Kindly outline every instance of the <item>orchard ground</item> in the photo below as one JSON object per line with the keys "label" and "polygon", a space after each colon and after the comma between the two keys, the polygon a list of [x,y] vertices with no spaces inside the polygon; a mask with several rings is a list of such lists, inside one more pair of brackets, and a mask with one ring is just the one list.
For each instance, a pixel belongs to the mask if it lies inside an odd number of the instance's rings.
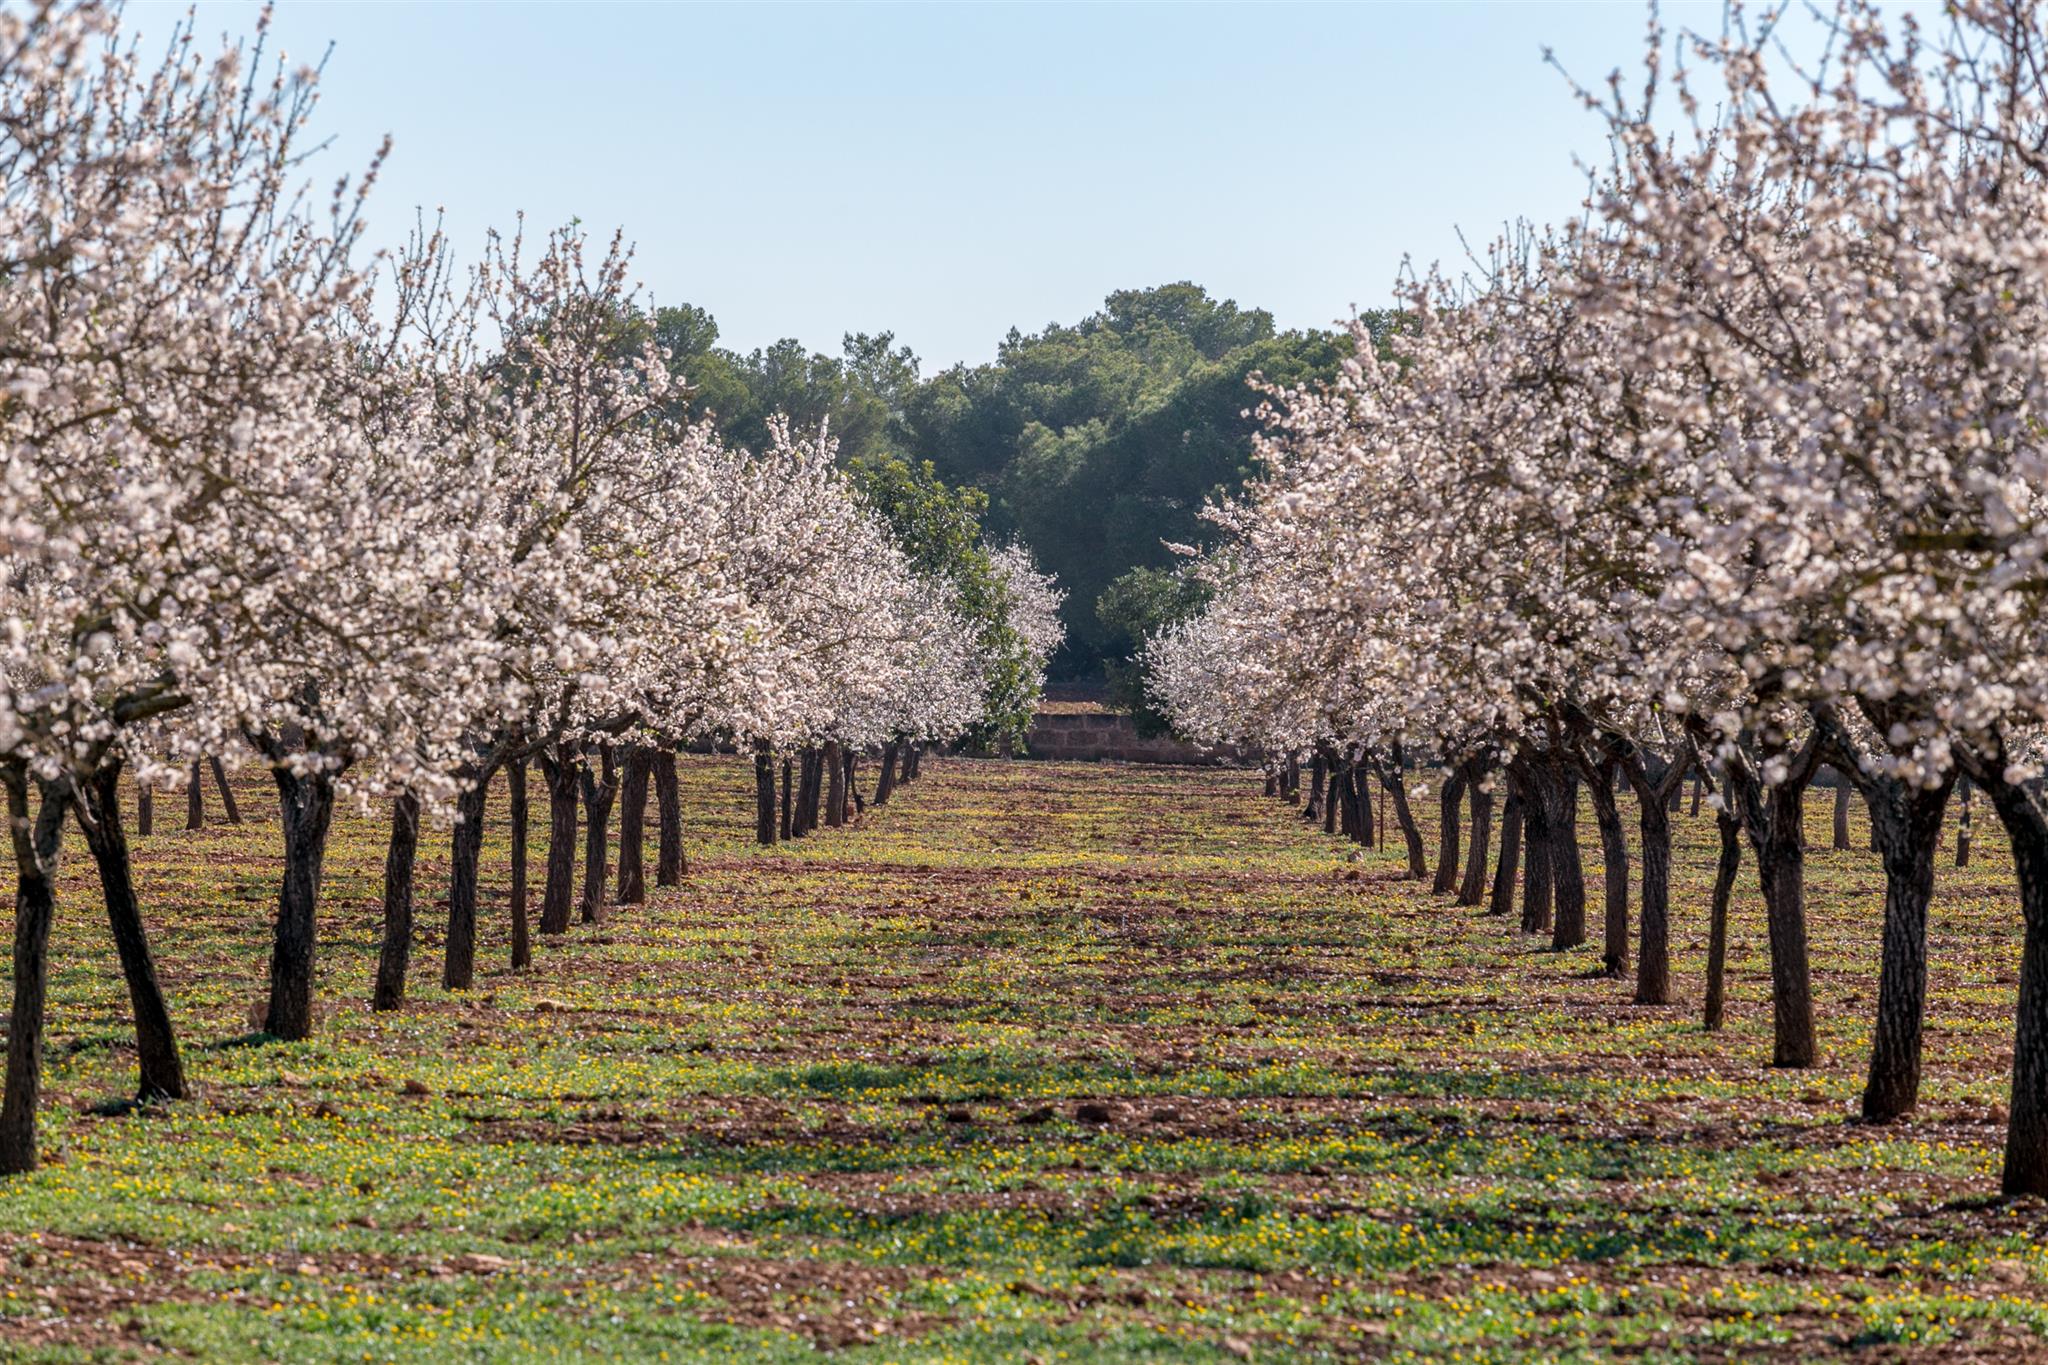
{"label": "orchard ground", "polygon": [[[751,768],[730,759],[684,760],[692,865],[685,884],[540,947],[531,973],[492,968],[467,996],[439,991],[433,899],[445,876],[445,837],[420,867],[425,934],[404,1012],[370,1015],[384,821],[343,817],[326,872],[318,1039],[288,1046],[253,1037],[279,863],[274,806],[255,779],[240,786],[247,825],[183,832],[175,799],[137,850],[141,884],[197,1098],[133,1112],[125,1001],[82,849],[69,853],[59,907],[46,1112],[51,1165],[0,1186],[0,1359],[69,1361],[180,1355],[213,1361],[796,1359],[925,1360],[1704,1357],[2006,1358],[2048,1352],[2048,1205],[1995,1202],[2019,913],[2002,840],[1984,819],[1972,868],[1941,867],[1930,935],[1929,1076],[1918,1117],[1889,1129],[1852,1123],[1874,995],[1882,880],[1874,854],[1827,852],[1827,800],[1810,803],[1812,914],[1825,1065],[1800,1074],[1770,1070],[1763,922],[1749,867],[1734,911],[1729,1030],[1709,1036],[1697,1024],[1713,825],[1681,817],[1674,898],[1679,1007],[1635,1008],[1588,948],[1564,955],[1399,878],[1394,850],[1354,856],[1238,772],[946,761],[862,825],[768,851],[749,845]],[[496,794],[486,858],[484,961],[506,960],[504,807]]]}

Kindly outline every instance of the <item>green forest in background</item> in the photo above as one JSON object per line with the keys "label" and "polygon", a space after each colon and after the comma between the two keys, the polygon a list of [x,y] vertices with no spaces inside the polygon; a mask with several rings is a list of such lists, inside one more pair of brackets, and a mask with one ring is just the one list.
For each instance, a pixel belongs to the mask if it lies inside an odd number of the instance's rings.
{"label": "green forest in background", "polygon": [[1283,385],[1329,377],[1351,349],[1343,330],[1279,331],[1270,312],[1216,299],[1192,282],[1111,293],[1100,310],[1077,322],[1007,333],[990,364],[953,366],[926,376],[916,356],[890,333],[848,333],[838,356],[815,352],[790,339],[745,354],[719,346],[716,320],[689,304],[655,309],[651,326],[691,384],[690,409],[713,415],[727,439],[759,449],[770,417],[783,412],[803,428],[828,420],[845,462],[895,486],[929,476],[985,496],[981,517],[991,538],[1024,542],[1066,591],[1067,643],[1051,669],[1057,681],[1092,685],[1110,680],[1144,633],[1198,600],[1170,575],[1176,559],[1163,542],[1201,544],[1207,529],[1199,515],[1206,500],[1239,487],[1253,471],[1253,374]]}

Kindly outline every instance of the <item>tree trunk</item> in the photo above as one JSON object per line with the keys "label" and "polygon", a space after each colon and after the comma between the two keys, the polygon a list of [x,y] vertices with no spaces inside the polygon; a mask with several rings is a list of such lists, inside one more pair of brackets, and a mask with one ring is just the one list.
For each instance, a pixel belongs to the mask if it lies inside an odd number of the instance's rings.
{"label": "tree trunk", "polygon": [[1836,851],[1846,851],[1852,848],[1850,833],[1850,783],[1846,775],[1838,770],[1834,775],[1835,780],[1833,810],[1832,849]]}
{"label": "tree trunk", "polygon": [[156,971],[133,882],[131,857],[122,826],[119,805],[120,763],[103,767],[81,793],[87,818],[80,822],[98,870],[110,926],[130,998],[135,1027],[139,1070],[137,1096],[141,1100],[185,1098],[186,1088],[172,1023]]}
{"label": "tree trunk", "polygon": [[[1587,785],[1602,846],[1603,878],[1603,970],[1609,977],[1625,978],[1629,964],[1629,905],[1630,867],[1624,827],[1612,781],[1614,768],[1611,762],[1601,765]],[[1667,802],[1669,793],[1652,793],[1651,802]]]}
{"label": "tree trunk", "polygon": [[865,803],[861,792],[857,769],[859,754],[857,750],[849,748],[844,753],[845,784],[846,796],[850,799],[855,817],[865,814]]}
{"label": "tree trunk", "polygon": [[897,782],[898,759],[901,745],[899,740],[891,739],[884,744],[879,761],[880,766],[874,802],[877,807],[887,804]]}
{"label": "tree trunk", "polygon": [[1500,850],[1492,884],[1488,914],[1506,916],[1513,908],[1517,877],[1523,841],[1524,810],[1521,798],[1511,789],[1503,805]]}
{"label": "tree trunk", "polygon": [[228,824],[237,824],[241,823],[237,801],[222,761],[218,756],[210,756],[208,761],[220,792],[226,820]]}
{"label": "tree trunk", "polygon": [[1951,786],[1946,782],[1934,789],[1910,787],[1893,776],[1879,775],[1865,779],[1870,808],[1877,825],[1886,878],[1880,983],[1868,1077],[1860,1108],[1866,1121],[1886,1123],[1910,1113],[1916,1105],[1921,1076],[1925,997],[1927,980],[1926,927],[1934,880],[1934,863]]}
{"label": "tree trunk", "polygon": [[836,828],[844,826],[846,811],[846,786],[842,752],[837,740],[830,740],[824,747],[822,760],[829,778],[824,811],[824,822],[828,827]]}
{"label": "tree trunk", "polygon": [[1285,777],[1285,793],[1290,804],[1301,805],[1299,754],[1290,753],[1287,759]]}
{"label": "tree trunk", "polygon": [[528,917],[527,861],[528,819],[527,764],[524,758],[513,761],[508,771],[508,802],[511,848],[510,883],[511,965],[514,970],[523,970],[531,965],[531,948]]}
{"label": "tree trunk", "polygon": [[1765,903],[1773,982],[1774,1066],[1785,1068],[1812,1067],[1817,1056],[1804,899],[1803,783],[1790,778],[1762,794],[1753,787],[1747,795],[1738,790],[1735,795],[1752,811],[1744,820],[1757,858],[1759,881]]}
{"label": "tree trunk", "polygon": [[1325,834],[1349,834],[1354,812],[1355,793],[1351,781],[1352,765],[1348,760],[1333,760],[1328,799],[1323,818]]}
{"label": "tree trunk", "polygon": [[1709,942],[1703,1020],[1705,1029],[1717,1032],[1725,1022],[1725,970],[1729,912],[1735,882],[1741,864],[1741,826],[1725,808],[1717,812],[1719,854],[1711,901]]}
{"label": "tree trunk", "polygon": [[557,746],[552,754],[544,752],[539,756],[549,797],[550,825],[546,873],[540,928],[542,935],[559,935],[567,932],[571,915],[574,884],[578,806],[578,762],[567,744]]}
{"label": "tree trunk", "polygon": [[1691,784],[1692,788],[1689,815],[1693,817],[1698,817],[1701,811],[1704,783],[1704,778],[1695,772]]}
{"label": "tree trunk", "polygon": [[[1669,933],[1669,879],[1671,859],[1670,809],[1653,787],[1647,789],[1638,783],[1639,828],[1642,847],[1642,900],[1636,980],[1635,1003],[1645,1005],[1666,1005],[1674,1003],[1670,977]],[[1671,783],[1674,791],[1683,788],[1682,780]]]}
{"label": "tree trunk", "polygon": [[1280,795],[1280,779],[1278,771],[1271,767],[1267,767],[1264,773],[1264,795],[1268,798],[1274,798]]}
{"label": "tree trunk", "polygon": [[64,821],[70,797],[63,785],[37,783],[42,800],[31,824],[27,790],[30,778],[21,765],[8,765],[4,771],[17,873],[12,1000],[9,1025],[4,1096],[0,1096],[0,1175],[33,1171],[38,1163],[37,1123],[48,974],[48,944],[54,912],[54,889]]}
{"label": "tree trunk", "polygon": [[313,999],[318,899],[334,801],[333,775],[323,770],[300,776],[282,765],[271,770],[280,795],[285,861],[270,969],[270,993],[263,1030],[278,1038],[295,1042],[310,1037],[313,1024]]}
{"label": "tree trunk", "polygon": [[758,844],[772,846],[777,842],[778,828],[776,816],[776,788],[774,755],[767,741],[756,741],[755,754],[756,805],[756,839]]}
{"label": "tree trunk", "polygon": [[654,756],[653,773],[659,831],[656,881],[658,886],[678,886],[687,871],[686,853],[684,848],[676,757],[672,750],[662,749]]}
{"label": "tree trunk", "polygon": [[1455,902],[1462,906],[1476,906],[1482,904],[1487,888],[1487,866],[1494,798],[1479,779],[1469,783],[1469,798],[1471,809],[1471,845],[1462,881]]}
{"label": "tree trunk", "polygon": [[1382,785],[1389,794],[1406,844],[1408,877],[1419,880],[1429,875],[1423,839],[1407,800],[1404,781],[1400,767],[1402,760],[1397,750],[1390,763],[1378,767]]}
{"label": "tree trunk", "polygon": [[[1531,843],[1540,847],[1530,863],[1532,877],[1541,866],[1554,906],[1550,923],[1553,951],[1566,951],[1586,941],[1584,881],[1576,830],[1576,781],[1562,763],[1554,758],[1540,758],[1528,764],[1529,812],[1524,821]],[[1540,809],[1540,824],[1533,818]]]}
{"label": "tree trunk", "polygon": [[2025,925],[2016,1016],[2011,1099],[2001,1190],[2007,1195],[2031,1194],[2048,1198],[2048,811],[2043,811],[2041,792],[2004,780],[2005,755],[1999,754],[1990,763],[1971,766],[1970,777],[1986,791],[2010,839]]}
{"label": "tree trunk", "polygon": [[594,773],[586,756],[581,766],[580,777],[585,809],[585,848],[584,877],[581,894],[581,920],[585,923],[597,923],[602,915],[608,876],[608,842],[610,813],[619,786],[614,746],[607,742],[595,745],[600,766]]}
{"label": "tree trunk", "polygon": [[1554,916],[1554,842],[1549,827],[1549,815],[1545,804],[1535,793],[1533,783],[1524,783],[1529,794],[1525,796],[1523,810],[1523,838],[1525,858],[1521,931],[1530,935],[1552,930]]}
{"label": "tree trunk", "polygon": [[795,765],[790,757],[784,756],[781,767],[780,820],[780,833],[783,840],[790,840],[793,836],[793,818],[795,807]]}
{"label": "tree trunk", "polygon": [[[413,929],[414,895],[414,870],[418,840],[420,807],[417,797],[408,793],[394,799],[385,870],[383,909],[383,935],[372,1000],[373,1011],[395,1011],[403,1002]],[[455,914],[451,894],[450,954],[452,958]]]}
{"label": "tree trunk", "polygon": [[1973,792],[1969,779],[1965,778],[1960,781],[1960,802],[1955,861],[1955,867],[1962,868],[1969,866],[1972,848],[1972,808]]}
{"label": "tree trunk", "polygon": [[650,779],[653,765],[653,750],[645,745],[636,744],[628,747],[620,793],[620,820],[617,904],[636,905],[645,902],[644,863],[645,820]]}
{"label": "tree trunk", "polygon": [[1304,816],[1311,824],[1321,820],[1324,806],[1325,786],[1327,778],[1327,767],[1324,753],[1319,749],[1313,754],[1311,762],[1309,796]]}
{"label": "tree trunk", "polygon": [[1452,773],[1447,779],[1440,794],[1439,813],[1439,856],[1432,887],[1432,893],[1440,894],[1451,891],[1455,884],[1461,859],[1460,842],[1462,827],[1462,810],[1466,779],[1461,771]]}
{"label": "tree trunk", "polygon": [[187,819],[185,827],[188,831],[202,829],[206,823],[202,781],[203,761],[195,759],[190,767],[187,794]]}
{"label": "tree trunk", "polygon": [[[451,833],[451,863],[447,929],[444,945],[443,986],[450,990],[466,990],[473,984],[478,916],[480,866],[489,787],[494,769],[471,763],[460,774],[468,785],[458,797],[457,821]],[[405,868],[410,878],[410,860]]]}
{"label": "tree trunk", "polygon": [[138,783],[137,798],[137,837],[150,837],[153,832],[154,792],[152,788]]}

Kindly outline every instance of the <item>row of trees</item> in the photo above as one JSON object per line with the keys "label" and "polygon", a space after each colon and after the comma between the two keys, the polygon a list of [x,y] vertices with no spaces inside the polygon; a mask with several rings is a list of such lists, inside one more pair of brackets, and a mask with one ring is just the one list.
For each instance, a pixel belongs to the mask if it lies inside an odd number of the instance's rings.
{"label": "row of trees", "polygon": [[1754,855],[1768,918],[1776,1065],[1809,1067],[1816,1055],[1803,893],[1803,796],[1824,762],[1862,789],[1884,866],[1883,966],[1864,1115],[1886,1121],[1911,1111],[1919,1090],[1927,909],[1943,813],[1960,777],[1990,799],[2015,852],[2023,941],[2004,1183],[2007,1192],[2048,1193],[2048,809],[2036,753],[2048,706],[2048,446],[2048,155],[2043,15],[2031,4],[1960,0],[1937,37],[1852,0],[1797,35],[1730,11],[1723,31],[1670,38],[1652,22],[1640,94],[1582,91],[1615,149],[1580,222],[1558,232],[1509,234],[1464,278],[1415,281],[1390,361],[1361,343],[1336,384],[1270,391],[1265,479],[1215,515],[1232,538],[1202,569],[1215,595],[1201,615],[1148,645],[1155,696],[1190,734],[1324,756],[1340,793],[1370,768],[1400,802],[1404,757],[1426,753],[1447,769],[1446,806],[1504,787],[1526,861],[1524,925],[1547,924],[1560,948],[1586,938],[1586,892],[1574,826],[1579,790],[1590,796],[1603,847],[1606,965],[1628,969],[1630,873],[1616,774],[1637,795],[1640,908],[1634,941],[1635,999],[1669,1003],[1669,802],[1688,769],[1711,781],[1724,839],[1709,953],[1724,951],[1727,890],[1744,843]]}
{"label": "row of trees", "polygon": [[358,261],[362,211],[375,169],[319,195],[303,179],[317,71],[264,62],[262,42],[203,53],[186,29],[153,65],[120,38],[118,9],[87,0],[0,14],[0,344],[0,527],[6,630],[0,638],[0,782],[8,801],[18,887],[0,1171],[33,1167],[49,930],[65,829],[75,818],[95,863],[135,1014],[142,1096],[179,1097],[186,1084],[136,891],[118,802],[124,773],[145,786],[173,783],[203,755],[257,760],[275,779],[285,851],[263,1029],[289,1040],[311,1032],[322,861],[337,799],[389,803],[393,815],[377,1004],[402,1001],[411,936],[413,862],[422,821],[453,824],[445,985],[460,990],[472,978],[483,803],[494,773],[510,765],[518,814],[527,759],[545,774],[552,829],[540,928],[567,929],[579,795],[589,815],[584,915],[604,902],[606,821],[621,783],[634,864],[648,779],[669,790],[661,749],[711,738],[842,775],[845,754],[948,740],[1036,690],[1060,599],[1022,551],[978,548],[979,580],[920,565],[881,507],[837,466],[831,437],[771,419],[760,451],[737,448],[677,409],[687,382],[653,338],[641,334],[623,241],[594,248],[578,230],[491,237],[466,271],[431,224],[393,256]]}

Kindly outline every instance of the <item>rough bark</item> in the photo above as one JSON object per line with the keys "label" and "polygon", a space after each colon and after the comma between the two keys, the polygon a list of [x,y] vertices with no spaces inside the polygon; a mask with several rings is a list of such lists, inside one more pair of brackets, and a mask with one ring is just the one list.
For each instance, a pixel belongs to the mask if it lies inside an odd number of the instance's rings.
{"label": "rough bark", "polygon": [[1314,754],[1311,761],[1309,795],[1304,818],[1313,823],[1321,820],[1324,806],[1325,788],[1328,774],[1326,756],[1319,748]]}
{"label": "rough bark", "polygon": [[1501,825],[1500,849],[1492,883],[1488,914],[1506,916],[1513,908],[1523,838],[1524,810],[1521,798],[1511,789],[1503,805]]}
{"label": "rough bark", "polygon": [[757,741],[755,749],[756,815],[756,842],[770,847],[776,843],[778,835],[778,824],[776,816],[776,777],[773,750],[766,741]]}
{"label": "rough bark", "polygon": [[1966,868],[1970,862],[1973,841],[1972,814],[1973,791],[1968,779],[1964,778],[1960,783],[1960,803],[1955,860],[1955,867]]}
{"label": "rough bark", "polygon": [[650,781],[653,767],[653,749],[637,744],[628,748],[620,792],[620,817],[617,904],[635,905],[645,902],[644,859],[645,821]]}
{"label": "rough bark", "polygon": [[780,835],[785,841],[793,837],[793,818],[795,806],[795,766],[792,758],[784,757],[781,767],[780,818]]}
{"label": "rough bark", "polygon": [[134,885],[129,849],[122,828],[119,804],[120,764],[103,767],[80,793],[83,805],[81,826],[99,874],[105,906],[130,999],[135,1028],[138,1062],[137,1099],[180,1099],[187,1093],[170,1014],[160,985]]}
{"label": "rough bark", "polygon": [[[1584,881],[1576,830],[1576,782],[1562,761],[1554,757],[1538,757],[1528,764],[1527,786],[1530,809],[1525,818],[1525,832],[1534,847],[1530,870],[1532,875],[1541,870],[1553,902],[1550,922],[1553,951],[1566,951],[1586,942]],[[1540,811],[1540,823],[1533,818]]]}
{"label": "rough bark", "polygon": [[1735,882],[1741,864],[1741,826],[1724,808],[1717,812],[1719,854],[1711,901],[1709,941],[1703,1024],[1710,1031],[1722,1029],[1725,1019],[1725,972],[1729,911]]}
{"label": "rough bark", "polygon": [[420,808],[418,798],[408,793],[394,799],[385,869],[383,899],[383,934],[372,998],[373,1011],[394,1011],[403,1003],[413,930],[414,908],[414,868],[417,852]]}
{"label": "rough bark", "polygon": [[824,822],[828,827],[837,828],[844,825],[846,814],[846,788],[842,750],[836,740],[825,743],[822,760],[825,767],[829,783],[824,806]]}
{"label": "rough bark", "polygon": [[270,992],[263,1029],[277,1038],[294,1041],[310,1037],[313,1025],[314,964],[317,934],[317,906],[334,799],[333,776],[325,770],[299,775],[281,764],[271,769],[280,797],[285,861],[270,968]]}
{"label": "rough bark", "polygon": [[576,756],[565,744],[539,756],[549,800],[550,824],[540,928],[542,935],[560,935],[568,931],[573,902],[578,806],[578,777]]}
{"label": "rough bark", "polygon": [[1833,808],[1832,849],[1836,851],[1846,851],[1852,848],[1850,833],[1850,782],[1844,773],[1837,771],[1834,775],[1835,782]]}
{"label": "rough bark", "polygon": [[1487,888],[1487,868],[1494,797],[1480,780],[1473,780],[1468,787],[1471,812],[1471,845],[1456,901],[1460,906],[1476,906],[1482,904]]}
{"label": "rough bark", "polygon": [[678,886],[688,871],[683,835],[676,757],[673,751],[663,748],[655,756],[653,762],[653,781],[656,797],[658,829],[658,849],[656,882],[658,886]]}
{"label": "rough bark", "polygon": [[2048,1196],[2048,814],[2040,788],[2005,780],[2006,755],[1997,752],[1969,764],[1969,776],[1986,793],[2010,839],[2020,894],[2024,928],[2015,1028],[2010,1112],[2001,1182],[2004,1194]]}
{"label": "rough bark", "polygon": [[585,842],[584,877],[580,900],[581,921],[595,924],[602,916],[609,871],[608,844],[610,815],[618,789],[619,779],[614,746],[608,742],[595,745],[598,766],[593,770],[587,754],[581,766],[580,780],[585,811]]}
{"label": "rough bark", "polygon": [[205,809],[202,780],[203,761],[195,759],[191,765],[188,776],[187,799],[187,815],[185,827],[188,831],[202,829],[205,825]]}
{"label": "rough bark", "polygon": [[510,882],[511,965],[514,970],[522,970],[531,965],[531,948],[528,914],[527,858],[528,820],[527,765],[523,758],[511,763],[508,772],[508,806],[511,847]]}
{"label": "rough bark", "polygon": [[1804,899],[1803,797],[1814,766],[1810,754],[1794,759],[1785,778],[1767,790],[1744,763],[1724,768],[1724,795],[1733,802],[1757,860],[1759,884],[1764,897],[1772,974],[1774,1036],[1773,1065],[1785,1068],[1812,1067],[1817,1056]]}
{"label": "rough bark", "polygon": [[1404,780],[1401,773],[1401,756],[1397,749],[1390,762],[1377,766],[1382,785],[1389,795],[1406,844],[1407,876],[1419,880],[1429,875],[1423,839],[1407,799]]}
{"label": "rough bark", "polygon": [[1350,803],[1354,796],[1351,780],[1352,765],[1346,759],[1333,760],[1328,799],[1323,818],[1323,827],[1326,834],[1348,834],[1353,813]]}
{"label": "rough bark", "polygon": [[898,761],[901,743],[898,739],[890,739],[882,748],[879,763],[879,772],[874,800],[874,805],[881,806],[887,804],[897,782]]}
{"label": "rough bark", "polygon": [[[1669,878],[1671,858],[1670,807],[1654,790],[1643,791],[1639,785],[1639,829],[1642,852],[1642,899],[1634,1002],[1644,1005],[1667,1005],[1673,1003],[1669,946]],[[1679,790],[1683,783],[1674,779],[1670,790]]]}
{"label": "rough bark", "polygon": [[1865,1120],[1879,1124],[1903,1117],[1916,1107],[1921,1076],[1927,971],[1926,942],[1927,913],[1934,885],[1934,864],[1951,785],[1923,789],[1880,774],[1865,780],[1866,797],[1877,829],[1886,882],[1881,964],[1875,1027],[1861,1111]]}
{"label": "rough bark", "polygon": [[[489,766],[471,765],[461,774],[468,785],[458,798],[456,823],[451,833],[451,861],[447,929],[444,942],[443,985],[448,990],[466,990],[473,984],[478,916],[480,866],[489,788],[493,770]],[[410,863],[406,870],[410,881]]]}
{"label": "rough bark", "polygon": [[1548,932],[1552,929],[1554,917],[1554,851],[1546,806],[1530,788],[1523,805],[1523,839],[1525,858],[1522,911],[1520,926],[1522,932],[1532,934]]}
{"label": "rough bark", "polygon": [[41,1078],[42,1042],[48,981],[48,945],[54,912],[54,891],[63,827],[70,799],[68,787],[39,783],[42,804],[31,822],[28,798],[29,776],[21,765],[9,765],[4,772],[16,866],[15,923],[11,1004],[4,1095],[0,1095],[0,1175],[33,1171],[38,1163],[37,1119]]}
{"label": "rough bark", "polygon": [[226,823],[237,824],[241,823],[237,801],[227,773],[219,756],[210,756],[208,762],[220,792]]}
{"label": "rough bark", "polygon": [[[1629,894],[1631,869],[1624,827],[1613,782],[1617,766],[1611,759],[1595,767],[1587,785],[1602,846],[1603,886],[1603,931],[1602,970],[1609,976],[1619,979],[1626,976],[1629,964],[1630,915]],[[1650,796],[1653,803],[1667,803],[1669,794],[1660,790]]]}
{"label": "rough bark", "polygon": [[1461,769],[1448,775],[1441,793],[1439,809],[1439,845],[1437,867],[1432,883],[1432,892],[1438,894],[1450,892],[1455,884],[1461,859],[1460,839],[1462,828],[1462,808],[1467,781]]}
{"label": "rough bark", "polygon": [[139,785],[137,793],[137,837],[148,837],[153,834],[154,792],[152,788]]}

